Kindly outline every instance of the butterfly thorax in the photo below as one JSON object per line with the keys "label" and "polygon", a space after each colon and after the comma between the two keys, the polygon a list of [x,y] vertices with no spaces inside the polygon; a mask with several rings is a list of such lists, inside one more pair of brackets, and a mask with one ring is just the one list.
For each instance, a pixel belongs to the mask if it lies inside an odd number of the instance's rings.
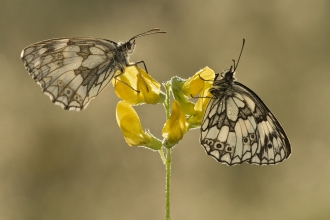
{"label": "butterfly thorax", "polygon": [[[233,84],[235,80],[235,72],[232,71],[232,68],[229,69],[224,71],[220,74],[216,74],[213,84],[213,86],[210,90],[210,93],[216,97],[221,97],[224,95],[231,95],[233,91]],[[217,78],[222,77],[219,79]]]}

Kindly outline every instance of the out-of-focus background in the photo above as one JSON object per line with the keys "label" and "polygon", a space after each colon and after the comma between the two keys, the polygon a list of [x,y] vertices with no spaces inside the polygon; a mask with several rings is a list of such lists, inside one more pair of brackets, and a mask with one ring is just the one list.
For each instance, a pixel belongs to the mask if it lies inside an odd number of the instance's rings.
{"label": "out-of-focus background", "polygon": [[[220,164],[206,155],[199,143],[199,130],[190,131],[173,151],[171,203],[173,219],[199,220],[204,219],[330,219],[330,122],[329,118],[330,84],[330,24],[329,1],[294,0],[290,1],[217,1],[154,1],[43,1],[3,0],[0,9],[0,92],[1,96],[0,123],[0,219],[48,220],[133,219],[164,219],[165,205],[164,193],[165,171],[158,153],[142,148],[131,148],[126,145],[115,119],[115,108],[118,101],[110,85],[82,112],[68,112],[53,104],[26,72],[20,59],[20,50],[33,43],[50,38],[63,37],[92,36],[119,41],[127,40],[134,35],[156,27],[169,33],[161,35],[153,35],[137,39],[137,48],[130,61],[144,60],[151,75],[160,82],[167,81],[175,74],[186,79],[207,65],[218,73],[231,65],[231,59],[237,59],[244,37],[246,44],[237,73],[238,80],[256,92],[278,118],[287,133],[292,145],[292,157],[277,166],[260,166],[246,164],[232,167]],[[154,135],[160,137],[165,116],[161,104],[136,107],[144,128],[149,128]]]}

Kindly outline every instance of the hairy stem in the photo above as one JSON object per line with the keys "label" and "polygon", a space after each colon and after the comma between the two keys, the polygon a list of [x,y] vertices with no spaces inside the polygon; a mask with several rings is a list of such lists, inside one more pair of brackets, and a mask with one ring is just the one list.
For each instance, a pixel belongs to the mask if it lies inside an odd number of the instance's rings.
{"label": "hairy stem", "polygon": [[170,189],[171,171],[171,149],[166,149],[167,156],[166,157],[166,187],[165,191],[166,195],[166,220],[170,220]]}

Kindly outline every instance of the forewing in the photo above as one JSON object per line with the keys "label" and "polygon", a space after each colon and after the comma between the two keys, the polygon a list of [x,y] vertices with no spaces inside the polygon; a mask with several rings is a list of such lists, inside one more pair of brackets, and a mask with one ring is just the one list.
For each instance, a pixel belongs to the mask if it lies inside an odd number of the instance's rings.
{"label": "forewing", "polygon": [[32,77],[41,87],[44,93],[49,96],[54,103],[68,110],[79,110],[86,108],[91,99],[98,95],[110,81],[115,73],[118,69],[114,62],[114,56],[116,52],[116,43],[108,40],[89,38],[59,38],[44,41],[31,45],[24,49],[21,54],[21,58],[24,63],[26,69]]}
{"label": "forewing", "polygon": [[238,82],[234,82],[232,92],[221,97],[211,99],[205,112],[201,128],[201,142],[207,153],[212,156],[218,161],[230,165],[240,164],[244,162],[262,165],[267,165],[279,163],[290,156],[291,150],[289,141],[283,129],[275,117],[257,95],[252,91]]}

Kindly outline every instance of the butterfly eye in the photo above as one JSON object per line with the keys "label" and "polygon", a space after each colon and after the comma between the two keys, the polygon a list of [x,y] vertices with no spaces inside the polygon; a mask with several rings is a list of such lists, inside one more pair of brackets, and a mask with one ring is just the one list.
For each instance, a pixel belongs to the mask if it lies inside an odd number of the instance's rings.
{"label": "butterfly eye", "polygon": [[127,47],[128,53],[133,53],[135,46],[135,40],[131,43],[127,44]]}
{"label": "butterfly eye", "polygon": [[214,149],[215,148],[219,150],[223,150],[224,148],[224,144],[218,141],[216,141],[214,145]]}

